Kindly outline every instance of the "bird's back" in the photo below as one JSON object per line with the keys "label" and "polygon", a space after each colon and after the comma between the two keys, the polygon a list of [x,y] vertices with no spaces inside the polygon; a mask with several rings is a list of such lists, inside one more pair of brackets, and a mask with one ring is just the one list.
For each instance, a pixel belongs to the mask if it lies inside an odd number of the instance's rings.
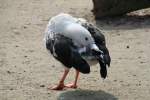
{"label": "bird's back", "polygon": [[111,59],[110,58],[108,49],[107,49],[104,35],[102,34],[100,30],[93,25],[91,25],[85,20],[80,20],[77,18],[75,18],[67,14],[59,14],[59,15],[52,17],[51,20],[50,20],[45,33],[46,47],[53,55],[53,56],[63,64],[69,68],[73,67],[83,73],[89,73],[90,70],[89,65],[91,61],[94,62],[96,61],[96,64],[98,61],[101,67],[100,72],[102,77],[105,78],[106,78],[107,74],[107,69],[106,65],[108,65],[109,67]]}
{"label": "bird's back", "polygon": [[[93,42],[94,42],[94,41],[91,35],[88,30],[78,23],[77,24],[77,19],[67,14],[60,14],[56,16],[55,16],[50,20],[46,31],[46,35],[49,35],[45,37],[47,37],[50,36],[48,37],[54,38],[54,35],[62,35],[71,39],[72,39],[73,42],[79,46],[82,45],[87,45]],[[86,36],[87,37],[90,39],[87,41],[85,41]],[[84,39],[82,38],[85,37]]]}

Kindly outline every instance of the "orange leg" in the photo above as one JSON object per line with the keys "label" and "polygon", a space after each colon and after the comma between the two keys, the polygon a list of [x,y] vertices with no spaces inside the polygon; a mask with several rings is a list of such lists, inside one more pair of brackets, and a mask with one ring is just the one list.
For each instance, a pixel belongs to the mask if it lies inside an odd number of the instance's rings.
{"label": "orange leg", "polygon": [[58,85],[51,87],[50,87],[47,89],[54,90],[63,90],[64,86],[65,88],[64,83],[64,79],[65,81],[67,74],[68,76],[69,69],[65,69],[64,73]]}
{"label": "orange leg", "polygon": [[80,71],[76,70],[75,81],[72,83],[65,85],[65,87],[72,88],[77,88],[77,83],[79,76],[79,72]]}

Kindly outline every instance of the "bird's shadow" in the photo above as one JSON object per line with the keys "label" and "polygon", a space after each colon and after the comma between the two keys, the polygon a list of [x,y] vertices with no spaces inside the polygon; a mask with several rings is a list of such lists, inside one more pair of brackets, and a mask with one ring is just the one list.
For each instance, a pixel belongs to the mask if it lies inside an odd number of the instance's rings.
{"label": "bird's shadow", "polygon": [[107,93],[101,90],[96,91],[92,90],[71,90],[73,91],[69,91],[61,93],[58,97],[57,100],[118,100],[115,96],[109,93]]}
{"label": "bird's shadow", "polygon": [[144,16],[136,15],[125,15],[123,16],[114,17],[108,18],[96,19],[96,25],[100,28],[107,30],[115,30],[119,29],[124,30],[130,30],[140,28],[150,28],[150,15],[142,15]]}

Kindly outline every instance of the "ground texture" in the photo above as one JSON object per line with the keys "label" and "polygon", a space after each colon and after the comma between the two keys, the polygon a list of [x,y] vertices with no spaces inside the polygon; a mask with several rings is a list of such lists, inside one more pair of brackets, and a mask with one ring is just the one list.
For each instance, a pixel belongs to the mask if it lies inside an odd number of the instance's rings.
{"label": "ground texture", "polygon": [[[117,18],[104,19],[98,20],[100,21],[95,20],[90,10],[92,9],[92,0],[0,0],[0,100],[149,100],[150,96],[150,55],[150,9],[143,10],[132,13],[126,16],[122,16]],[[79,84],[79,88],[75,90],[70,89],[66,89],[62,91],[53,91],[47,90],[47,87],[53,85],[57,83],[62,73],[63,69],[62,65],[50,56],[46,50],[43,41],[44,31],[49,19],[60,12],[64,12],[72,14],[73,16],[86,18],[86,19],[95,24],[101,29],[105,36],[112,60],[111,66],[108,71],[108,78],[105,80],[101,79],[99,73],[99,65],[93,66],[91,68],[91,72],[89,75],[85,75],[81,74]],[[72,68],[71,72],[67,78],[66,83],[71,82],[74,78],[74,71]]]}

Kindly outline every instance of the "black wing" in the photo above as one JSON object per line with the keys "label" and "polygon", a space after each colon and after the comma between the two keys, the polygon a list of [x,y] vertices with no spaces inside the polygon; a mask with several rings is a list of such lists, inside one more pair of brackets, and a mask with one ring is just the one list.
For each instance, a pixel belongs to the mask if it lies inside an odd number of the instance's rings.
{"label": "black wing", "polygon": [[57,35],[59,36],[56,36],[54,40],[48,43],[47,42],[47,47],[51,47],[51,49],[47,49],[51,51],[52,49],[52,53],[56,53],[56,57],[55,55],[54,57],[67,67],[69,68],[73,67],[77,70],[83,73],[89,73],[90,71],[90,67],[86,61],[82,58],[78,52],[76,47],[73,44],[71,40],[72,39],[69,39],[61,35]]}
{"label": "black wing", "polygon": [[[106,65],[110,66],[111,59],[109,55],[109,52],[107,48],[104,40],[106,40],[102,37],[100,36],[102,35],[97,34],[93,34],[93,36],[95,40],[96,44],[99,48],[102,52],[103,50],[103,60],[102,62],[99,58],[99,62],[101,67],[100,72],[102,78],[106,78],[107,74],[107,69]],[[102,40],[103,38],[103,42]]]}
{"label": "black wing", "polygon": [[106,46],[105,38],[101,31],[96,27],[93,25],[89,23],[83,23],[82,26],[86,28],[91,34],[94,39],[95,42],[98,47],[103,53],[103,57],[99,59],[100,67],[101,65],[100,73],[102,78],[106,78],[107,74],[107,69],[106,65],[110,66],[111,59],[109,53],[109,52]]}
{"label": "black wing", "polygon": [[106,65],[110,66],[111,59],[109,53],[108,48],[107,50],[105,38],[101,31],[96,27],[93,25],[89,23],[83,23],[82,26],[86,28],[91,34],[94,39],[94,40],[96,44],[99,48],[102,52],[103,51],[104,54],[103,57],[105,64],[108,64]]}

